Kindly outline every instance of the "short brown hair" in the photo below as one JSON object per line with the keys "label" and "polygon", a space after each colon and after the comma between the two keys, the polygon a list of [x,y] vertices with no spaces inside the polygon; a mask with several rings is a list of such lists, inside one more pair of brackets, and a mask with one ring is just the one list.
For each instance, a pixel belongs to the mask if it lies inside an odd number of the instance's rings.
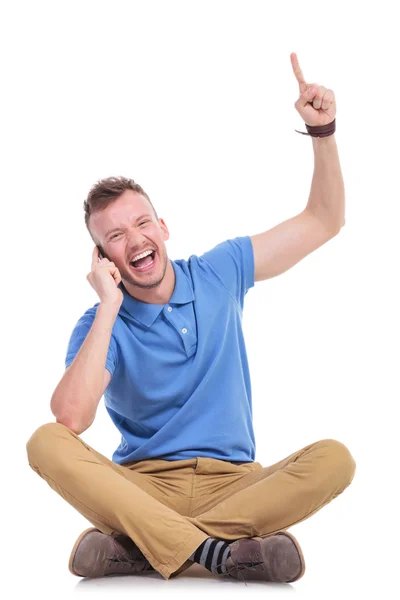
{"label": "short brown hair", "polygon": [[142,187],[132,179],[121,176],[117,177],[110,177],[102,179],[95,183],[90,190],[86,200],[84,201],[83,205],[85,216],[85,223],[90,235],[89,222],[90,216],[105,209],[111,203],[121,196],[123,192],[129,189],[142,195],[147,198],[154,212],[156,218],[158,221],[158,215],[149,197]]}

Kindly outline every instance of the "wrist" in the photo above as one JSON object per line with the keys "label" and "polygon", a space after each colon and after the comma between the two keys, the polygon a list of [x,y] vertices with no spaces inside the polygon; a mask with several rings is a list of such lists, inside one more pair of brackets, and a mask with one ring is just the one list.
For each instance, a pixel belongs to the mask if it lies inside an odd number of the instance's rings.
{"label": "wrist", "polygon": [[120,302],[109,302],[111,303],[100,302],[99,307],[98,305],[97,311],[100,315],[104,315],[104,317],[116,318],[117,315],[119,311],[121,304]]}
{"label": "wrist", "polygon": [[310,136],[312,139],[313,145],[317,147],[333,145],[336,141],[335,137],[335,133],[325,137],[316,137]]}
{"label": "wrist", "polygon": [[317,126],[312,126],[306,123],[305,124],[307,131],[308,132],[304,132],[296,130],[295,131],[304,135],[308,135],[317,139],[323,139],[327,137],[331,137],[335,133],[336,129],[336,118],[329,123],[325,125]]}

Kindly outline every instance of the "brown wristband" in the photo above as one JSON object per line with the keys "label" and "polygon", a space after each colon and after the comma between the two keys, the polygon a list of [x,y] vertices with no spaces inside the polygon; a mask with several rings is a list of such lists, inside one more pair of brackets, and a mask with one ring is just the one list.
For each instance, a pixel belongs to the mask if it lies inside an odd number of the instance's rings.
{"label": "brown wristband", "polygon": [[313,137],[326,137],[335,133],[336,129],[336,118],[333,121],[325,125],[319,126],[312,126],[305,124],[308,133],[295,130],[295,131],[304,135],[309,135]]}

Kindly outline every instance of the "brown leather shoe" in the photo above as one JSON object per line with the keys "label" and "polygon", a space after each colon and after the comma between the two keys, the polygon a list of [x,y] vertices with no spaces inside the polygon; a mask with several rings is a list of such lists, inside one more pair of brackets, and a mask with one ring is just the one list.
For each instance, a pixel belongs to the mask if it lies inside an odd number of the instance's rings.
{"label": "brown leather shoe", "polygon": [[95,528],[90,528],[81,533],[76,542],[72,550],[69,561],[69,569],[72,574],[81,577],[100,577],[115,574],[135,574],[145,572],[155,572],[155,570],[144,556],[140,550],[128,536],[115,532],[111,535],[104,534],[99,530]]}
{"label": "brown leather shoe", "polygon": [[265,537],[242,538],[230,544],[231,553],[226,562],[227,576],[243,580],[261,580],[271,582],[294,582],[301,578],[305,571],[305,561],[299,544],[295,537],[286,531],[281,531],[271,536]]}

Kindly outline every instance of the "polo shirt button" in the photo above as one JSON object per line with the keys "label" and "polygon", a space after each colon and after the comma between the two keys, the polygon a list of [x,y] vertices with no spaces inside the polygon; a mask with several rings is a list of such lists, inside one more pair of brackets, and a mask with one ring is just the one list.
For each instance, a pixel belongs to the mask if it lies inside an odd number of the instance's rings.
{"label": "polo shirt button", "polygon": [[172,307],[169,306],[168,308],[168,312],[171,312],[172,311]]}
{"label": "polo shirt button", "polygon": [[187,329],[185,328],[183,328],[182,331],[182,333],[185,333],[183,334],[187,333]]}

